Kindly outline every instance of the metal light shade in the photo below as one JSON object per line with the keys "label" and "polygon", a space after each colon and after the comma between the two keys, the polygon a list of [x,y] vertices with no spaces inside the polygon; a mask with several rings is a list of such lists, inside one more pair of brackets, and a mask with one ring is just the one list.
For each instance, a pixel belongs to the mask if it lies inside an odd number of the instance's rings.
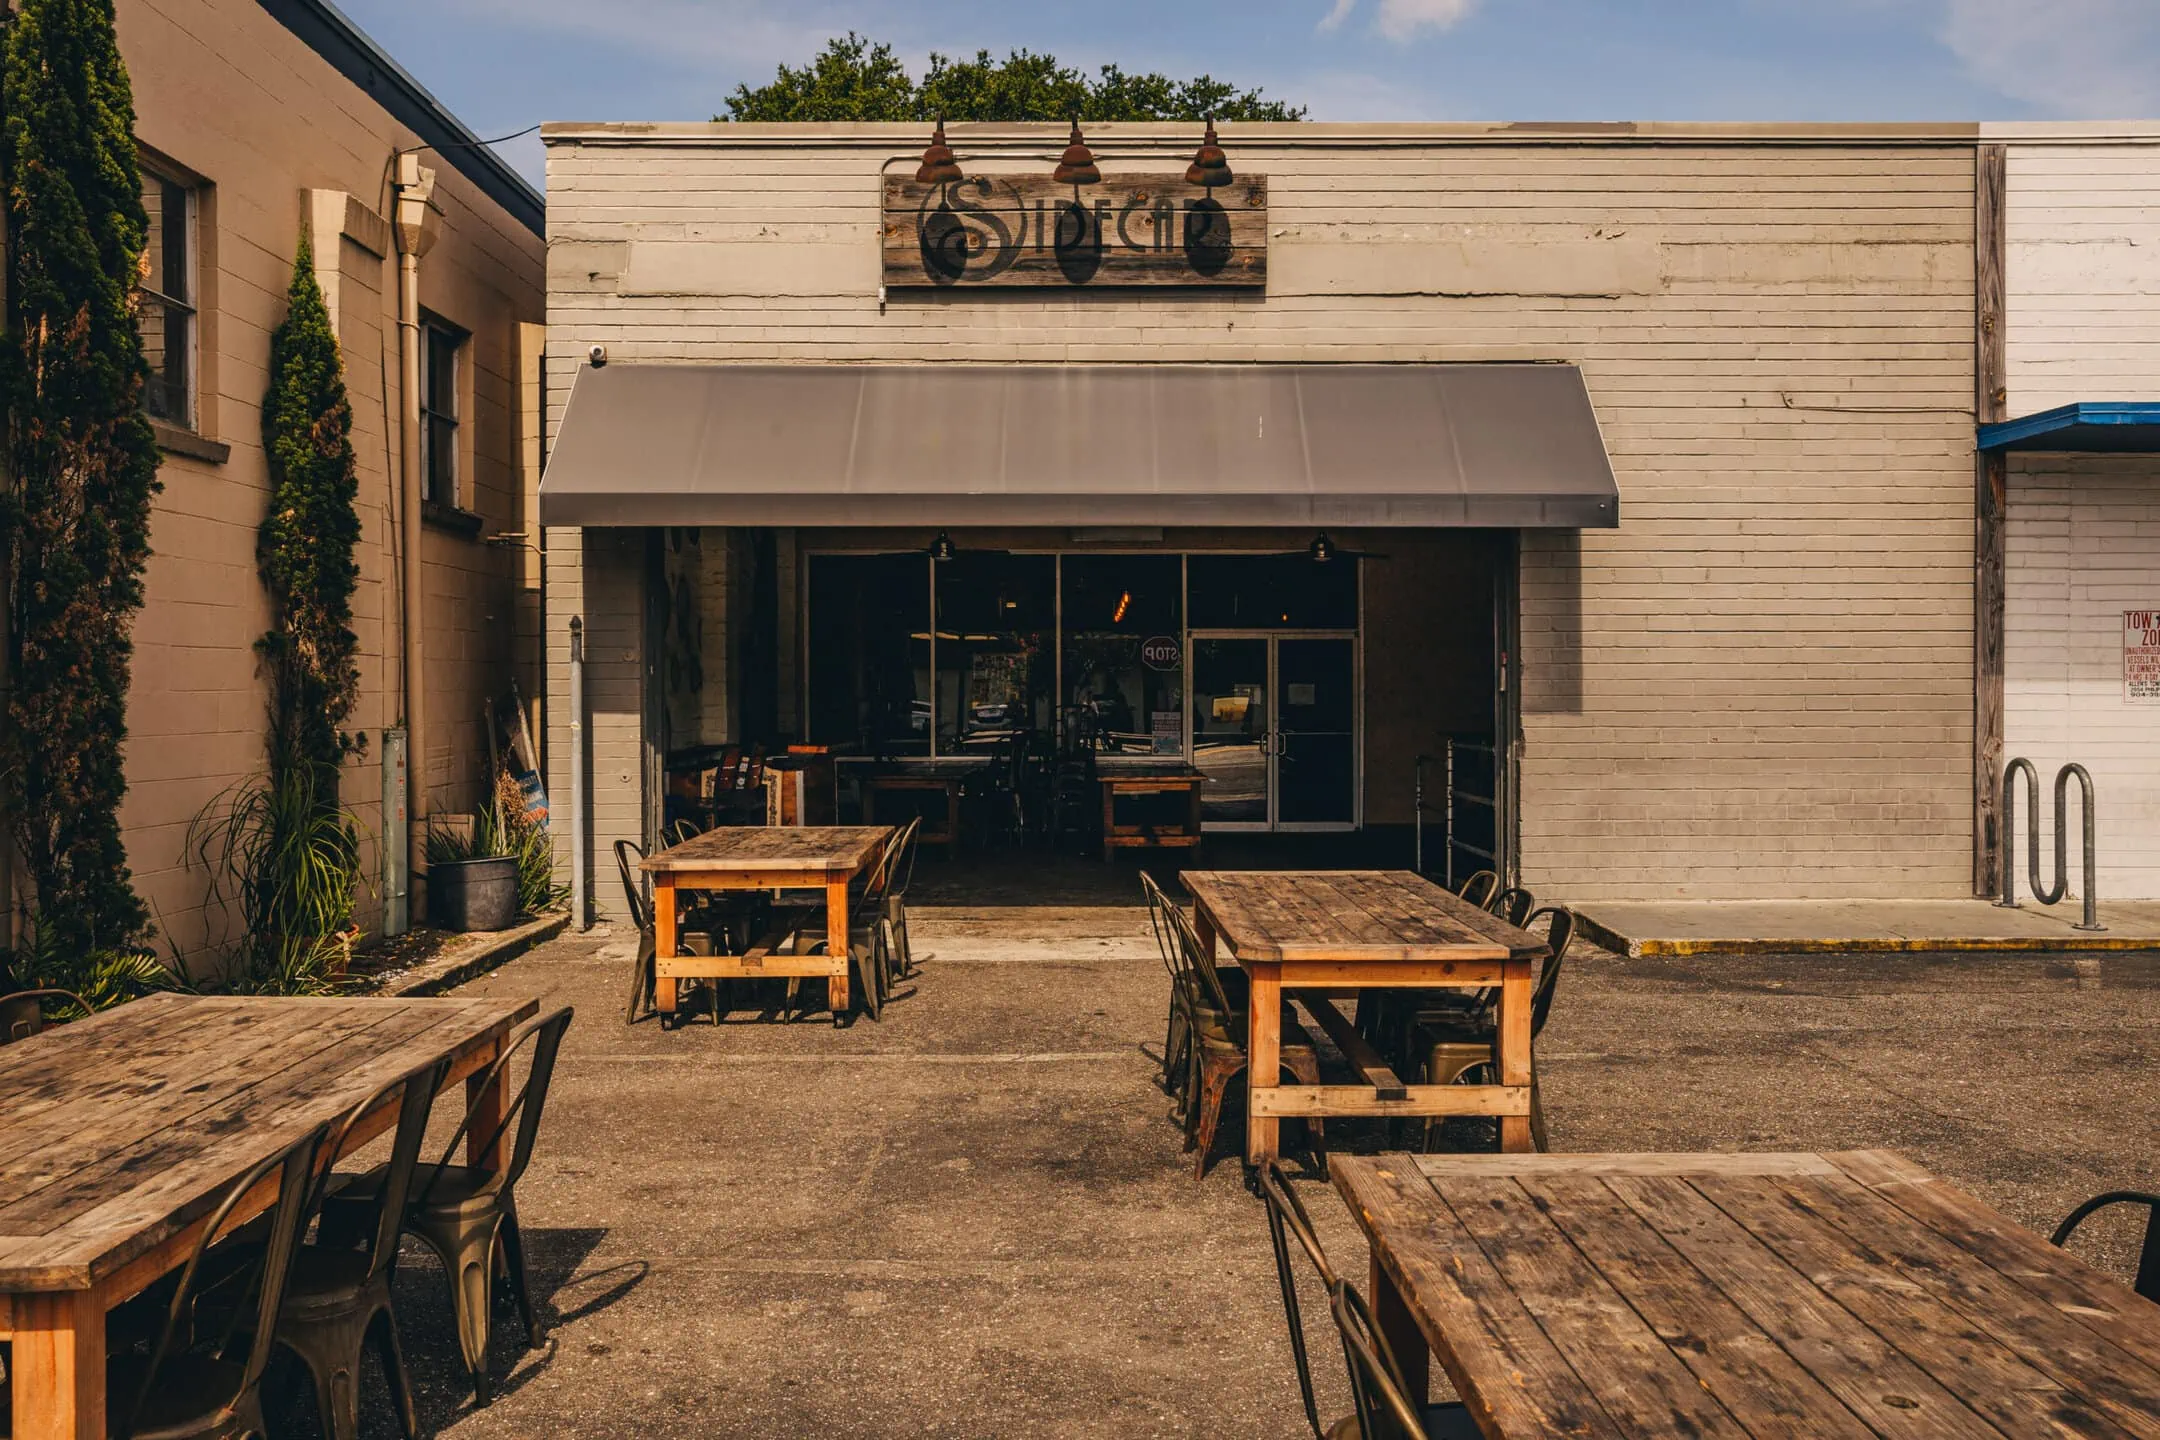
{"label": "metal light shade", "polygon": [[923,153],[915,178],[919,184],[945,184],[961,180],[963,176],[954,153],[947,143],[941,117],[936,123],[930,144]]}
{"label": "metal light shade", "polygon": [[1072,124],[1068,144],[1053,175],[1054,181],[1059,184],[1084,185],[1100,184],[1102,176],[1086,143],[1077,119]]}
{"label": "metal light shade", "polygon": [[1231,184],[1234,178],[1225,153],[1218,142],[1211,116],[1207,121],[1203,141],[1185,175],[1186,184],[1210,188]]}
{"label": "metal light shade", "polygon": [[950,562],[956,558],[957,550],[948,533],[941,530],[926,551],[931,559],[941,562]]}
{"label": "metal light shade", "polygon": [[1308,548],[1309,558],[1316,563],[1328,563],[1337,555],[1337,547],[1324,531],[1317,535]]}

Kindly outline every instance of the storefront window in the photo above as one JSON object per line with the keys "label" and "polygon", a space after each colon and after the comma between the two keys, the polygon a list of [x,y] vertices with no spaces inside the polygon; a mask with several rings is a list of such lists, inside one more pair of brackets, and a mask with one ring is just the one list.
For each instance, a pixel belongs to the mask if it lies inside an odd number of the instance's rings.
{"label": "storefront window", "polygon": [[931,736],[930,559],[918,553],[865,556],[830,555],[809,557],[808,704],[810,739],[815,743],[850,747],[871,755],[920,755],[929,753]]}
{"label": "storefront window", "polygon": [[1188,562],[1193,629],[1356,629],[1358,622],[1357,561],[1345,556],[1320,564],[1303,554],[1279,555],[1193,555]]}
{"label": "storefront window", "polygon": [[938,754],[963,754],[985,749],[1019,731],[1050,735],[1053,723],[1056,558],[1052,556],[963,551],[952,560],[936,562],[937,666],[936,721]]}
{"label": "storefront window", "polygon": [[1065,723],[1104,754],[1179,755],[1183,749],[1182,559],[1175,554],[1067,556],[1063,562],[1064,687]]}

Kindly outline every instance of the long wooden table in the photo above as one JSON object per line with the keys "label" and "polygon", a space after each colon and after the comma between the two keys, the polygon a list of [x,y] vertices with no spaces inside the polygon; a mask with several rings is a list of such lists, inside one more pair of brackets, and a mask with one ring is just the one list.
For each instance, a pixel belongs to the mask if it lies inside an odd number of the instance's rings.
{"label": "long wooden table", "polygon": [[[827,980],[829,1002],[836,1024],[848,1013],[850,998],[848,891],[852,878],[878,861],[895,831],[888,826],[852,827],[722,827],[646,857],[642,864],[654,885],[655,1005],[663,1014],[674,1014],[679,1004],[679,981],[686,979],[821,977]],[[821,889],[826,896],[826,955],[795,954],[763,941],[738,955],[678,956],[678,890],[766,890]]]}
{"label": "long wooden table", "polygon": [[2160,1307],[1905,1159],[1883,1150],[1836,1153],[1333,1157],[1332,1178],[1371,1241],[1375,1313],[1421,1397],[1434,1355],[1486,1436],[1921,1437],[2160,1436]]}
{"label": "long wooden table", "polygon": [[[12,1340],[14,1440],[105,1440],[105,1313],[184,1261],[226,1192],[255,1165],[351,1110],[383,1086],[445,1059],[483,1108],[503,1099],[473,1090],[510,1028],[537,1010],[534,1000],[212,998],[156,995],[0,1049],[0,1337]],[[355,1128],[346,1148],[358,1148],[395,1122],[395,1096]],[[234,1224],[260,1214],[276,1200],[274,1175],[238,1206]],[[468,1157],[476,1165],[498,1165],[500,1145],[484,1149],[477,1140]]]}
{"label": "long wooden table", "polygon": [[[1250,978],[1247,1159],[1256,1165],[1279,1154],[1279,1120],[1286,1116],[1497,1116],[1503,1151],[1531,1150],[1531,1000],[1534,962],[1547,952],[1543,941],[1494,917],[1413,873],[1401,871],[1195,871],[1179,877],[1196,901],[1196,930],[1212,953],[1218,938]],[[1327,995],[1378,988],[1499,987],[1497,1085],[1406,1085],[1364,1044]],[[1313,990],[1307,1007],[1369,1083],[1345,1086],[1282,1084],[1279,1079],[1281,997],[1284,989]]]}

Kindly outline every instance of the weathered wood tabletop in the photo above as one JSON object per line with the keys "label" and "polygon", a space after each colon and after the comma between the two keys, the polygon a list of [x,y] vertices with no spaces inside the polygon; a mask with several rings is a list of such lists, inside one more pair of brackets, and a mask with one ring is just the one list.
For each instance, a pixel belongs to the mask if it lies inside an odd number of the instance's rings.
{"label": "weathered wood tabletop", "polygon": [[1371,1241],[1375,1312],[1417,1389],[1424,1390],[1429,1346],[1486,1436],[1923,1437],[2160,1436],[2160,1306],[1889,1151],[1818,1154],[1422,1155],[1333,1156],[1332,1178]]}
{"label": "weathered wood tabletop", "polygon": [[[848,895],[851,879],[880,860],[896,831],[890,826],[776,827],[718,827],[646,857],[641,865],[652,877],[655,944],[655,1007],[666,1016],[678,1010],[681,979],[786,976],[822,977],[827,981],[829,1003],[836,1024],[848,1013],[850,996]],[[814,887],[825,891],[827,903],[826,954],[818,955],[783,954],[760,942],[744,955],[679,956],[678,890],[752,890]]]}
{"label": "weathered wood tabletop", "polygon": [[[183,1261],[208,1213],[248,1170],[397,1081],[448,1057],[451,1079],[473,1077],[493,1059],[505,1034],[537,1008],[533,1000],[230,998],[156,995],[0,1049],[0,1334],[14,1341],[15,1439],[104,1435],[103,1313]],[[391,1123],[394,1101],[355,1129],[349,1146],[363,1144]],[[276,1194],[274,1182],[242,1208],[242,1219],[267,1208]]]}
{"label": "weathered wood tabletop", "polygon": [[[1250,978],[1247,1161],[1257,1164],[1278,1155],[1281,1116],[1437,1116],[1468,1114],[1497,1116],[1504,1150],[1531,1149],[1531,1001],[1534,962],[1547,951],[1544,942],[1408,871],[1191,871],[1179,877],[1195,899],[1195,928],[1211,951],[1218,937]],[[1307,996],[1306,1007],[1368,1083],[1348,1086],[1279,1083],[1281,991],[1336,991],[1386,988],[1497,987],[1498,991],[1496,1085],[1411,1085],[1398,1078],[1324,995]]]}

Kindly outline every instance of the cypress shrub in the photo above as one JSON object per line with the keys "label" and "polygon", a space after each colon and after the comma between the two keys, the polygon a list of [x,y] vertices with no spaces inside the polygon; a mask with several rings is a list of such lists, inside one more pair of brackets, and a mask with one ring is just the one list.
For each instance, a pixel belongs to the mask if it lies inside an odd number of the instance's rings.
{"label": "cypress shrub", "polygon": [[116,812],[126,789],[123,765],[133,616],[141,604],[159,456],[141,404],[147,371],[136,326],[136,288],[147,229],[135,149],[131,90],[115,39],[113,0],[24,0],[8,31],[0,94],[9,238],[7,336],[0,348],[0,389],[6,401],[5,455],[11,480],[0,514],[8,571],[10,689],[0,739],[0,798],[34,898],[38,948],[81,957],[140,944],[148,932],[148,913],[132,888]]}

